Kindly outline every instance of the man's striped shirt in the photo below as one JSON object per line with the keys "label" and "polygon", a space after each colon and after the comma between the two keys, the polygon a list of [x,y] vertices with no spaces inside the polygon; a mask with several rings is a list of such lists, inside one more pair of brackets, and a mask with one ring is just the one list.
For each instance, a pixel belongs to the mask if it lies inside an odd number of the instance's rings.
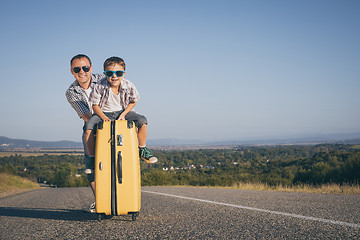
{"label": "man's striped shirt", "polygon": [[[73,108],[77,113],[79,117],[80,117],[88,112],[93,112],[91,102],[87,96],[84,89],[80,86],[76,79],[70,86],[67,90],[65,94],[68,101]],[[92,74],[90,88],[93,89],[97,82],[104,78],[106,79],[104,74]]]}

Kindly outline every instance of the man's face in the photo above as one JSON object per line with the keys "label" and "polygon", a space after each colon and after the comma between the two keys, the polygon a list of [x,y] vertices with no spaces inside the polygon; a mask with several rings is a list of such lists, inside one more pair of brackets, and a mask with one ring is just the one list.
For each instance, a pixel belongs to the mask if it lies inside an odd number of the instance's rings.
{"label": "man's face", "polygon": [[[123,66],[116,64],[115,65],[111,65],[106,67],[105,72],[108,81],[112,88],[113,87],[117,87],[120,85],[122,80],[123,80],[125,73]],[[110,73],[106,73],[108,70],[109,72]],[[118,74],[122,76],[120,76],[116,75]],[[111,77],[108,76],[111,75]],[[110,75],[107,75],[108,74]]]}
{"label": "man's face", "polygon": [[[71,72],[72,74],[76,79],[80,85],[83,85],[90,82],[91,79],[92,67],[90,64],[89,60],[86,58],[82,58],[78,59],[74,59],[71,66]],[[89,69],[89,70],[87,73],[86,70]],[[84,70],[85,68],[85,72]]]}

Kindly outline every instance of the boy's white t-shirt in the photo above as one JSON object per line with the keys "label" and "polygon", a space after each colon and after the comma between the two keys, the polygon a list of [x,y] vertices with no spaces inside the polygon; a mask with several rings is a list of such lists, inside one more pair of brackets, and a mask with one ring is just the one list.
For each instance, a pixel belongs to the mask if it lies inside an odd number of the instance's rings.
{"label": "boy's white t-shirt", "polygon": [[112,112],[119,111],[123,110],[120,103],[120,93],[117,95],[114,94],[110,88],[109,93],[109,97],[105,103],[102,109],[103,112]]}

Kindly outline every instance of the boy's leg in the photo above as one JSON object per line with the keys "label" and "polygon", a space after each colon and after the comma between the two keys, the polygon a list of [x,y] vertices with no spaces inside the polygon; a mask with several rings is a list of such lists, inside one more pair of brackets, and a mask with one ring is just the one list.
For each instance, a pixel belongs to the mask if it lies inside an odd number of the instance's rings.
{"label": "boy's leg", "polygon": [[138,137],[139,145],[140,147],[145,146],[146,146],[147,132],[147,121],[146,117],[136,113],[132,111],[130,111],[125,117],[126,120],[129,121],[133,121],[138,130]]}
{"label": "boy's leg", "polygon": [[139,129],[138,130],[138,136],[139,146],[142,147],[146,146],[147,132],[147,124],[145,124]]}
{"label": "boy's leg", "polygon": [[151,151],[146,147],[147,133],[147,121],[146,117],[131,111],[124,118],[128,121],[133,121],[138,129],[138,134],[139,152],[140,158],[144,160],[148,163],[155,163],[159,160],[149,152]]}

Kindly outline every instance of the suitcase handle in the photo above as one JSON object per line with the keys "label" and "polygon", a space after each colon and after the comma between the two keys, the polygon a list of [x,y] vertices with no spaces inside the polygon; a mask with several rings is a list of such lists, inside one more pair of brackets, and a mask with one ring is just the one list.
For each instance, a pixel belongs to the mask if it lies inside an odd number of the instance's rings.
{"label": "suitcase handle", "polygon": [[117,135],[117,146],[123,146],[123,135]]}
{"label": "suitcase handle", "polygon": [[120,150],[118,153],[118,162],[117,160],[118,166],[118,182],[121,183],[122,183],[122,155]]}

